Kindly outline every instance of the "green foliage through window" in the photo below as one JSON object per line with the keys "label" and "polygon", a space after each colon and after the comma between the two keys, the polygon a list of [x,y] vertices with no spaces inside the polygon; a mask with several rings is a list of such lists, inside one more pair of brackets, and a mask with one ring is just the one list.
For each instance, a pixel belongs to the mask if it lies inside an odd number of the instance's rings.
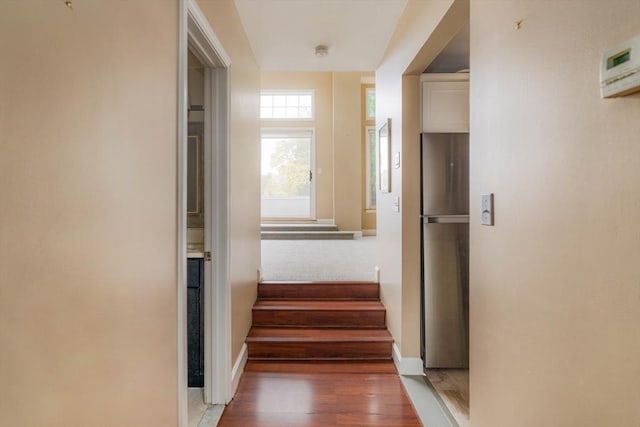
{"label": "green foliage through window", "polygon": [[375,93],[375,88],[366,88],[366,120],[375,120],[375,116],[376,112],[375,107],[376,98]]}
{"label": "green foliage through window", "polygon": [[310,138],[278,138],[262,137],[262,164],[262,195],[269,197],[285,197],[310,196]]}
{"label": "green foliage through window", "polygon": [[376,132],[375,127],[367,127],[366,146],[366,209],[376,209],[376,192],[377,160],[377,149]]}

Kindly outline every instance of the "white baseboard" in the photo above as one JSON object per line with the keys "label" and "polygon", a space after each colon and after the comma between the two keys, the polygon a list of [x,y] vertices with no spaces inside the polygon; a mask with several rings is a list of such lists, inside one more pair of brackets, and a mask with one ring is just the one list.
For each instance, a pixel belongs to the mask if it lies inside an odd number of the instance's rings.
{"label": "white baseboard", "polygon": [[394,342],[393,347],[392,355],[394,363],[400,375],[424,375],[423,368],[422,359],[413,357],[402,357],[399,349]]}
{"label": "white baseboard", "polygon": [[354,238],[357,239],[361,239],[363,236],[363,232],[361,231],[356,231],[352,232],[354,233]]}
{"label": "white baseboard", "polygon": [[245,342],[236,360],[232,369],[231,378],[231,398],[235,395],[239,382],[241,376],[243,372],[248,359],[248,348]]}
{"label": "white baseboard", "polygon": [[377,234],[377,230],[375,229],[364,229],[366,230],[362,230],[362,232],[363,236],[376,236]]}
{"label": "white baseboard", "polygon": [[320,218],[316,220],[317,223],[322,224],[326,224],[335,225],[335,219],[333,218]]}

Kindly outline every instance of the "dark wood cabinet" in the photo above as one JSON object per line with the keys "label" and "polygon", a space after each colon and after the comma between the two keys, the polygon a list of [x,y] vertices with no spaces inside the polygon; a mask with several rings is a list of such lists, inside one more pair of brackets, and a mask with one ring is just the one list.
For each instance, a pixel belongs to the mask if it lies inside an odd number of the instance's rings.
{"label": "dark wood cabinet", "polygon": [[188,363],[188,387],[204,387],[204,317],[203,284],[204,278],[203,263],[203,259],[199,258],[191,258],[187,260],[187,317]]}

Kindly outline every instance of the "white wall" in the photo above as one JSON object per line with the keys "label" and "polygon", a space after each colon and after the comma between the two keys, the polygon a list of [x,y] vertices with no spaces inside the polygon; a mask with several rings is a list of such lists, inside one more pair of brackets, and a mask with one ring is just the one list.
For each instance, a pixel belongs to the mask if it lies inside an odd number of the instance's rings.
{"label": "white wall", "polygon": [[[637,34],[640,27],[640,2],[620,0],[601,1],[485,1],[471,1],[471,369],[471,419],[474,426],[640,426],[640,262],[640,140],[640,95],[603,101],[599,95],[599,64],[601,52]],[[480,194],[495,192],[495,227],[479,226]],[[521,30],[514,29],[514,21],[523,19]]]}

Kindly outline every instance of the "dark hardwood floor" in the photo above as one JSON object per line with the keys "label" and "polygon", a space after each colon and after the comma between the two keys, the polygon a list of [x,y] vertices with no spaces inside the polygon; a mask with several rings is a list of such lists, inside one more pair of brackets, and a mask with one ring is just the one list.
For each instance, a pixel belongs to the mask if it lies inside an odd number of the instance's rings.
{"label": "dark hardwood floor", "polygon": [[407,396],[392,361],[371,361],[367,362],[343,361],[324,362],[320,361],[290,362],[262,361],[248,361],[236,395],[226,408],[218,425],[222,427],[267,427],[366,426],[370,427],[383,426],[395,427],[406,426],[422,426]]}

